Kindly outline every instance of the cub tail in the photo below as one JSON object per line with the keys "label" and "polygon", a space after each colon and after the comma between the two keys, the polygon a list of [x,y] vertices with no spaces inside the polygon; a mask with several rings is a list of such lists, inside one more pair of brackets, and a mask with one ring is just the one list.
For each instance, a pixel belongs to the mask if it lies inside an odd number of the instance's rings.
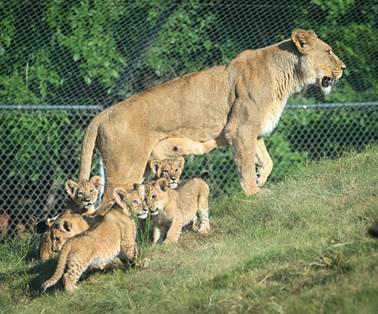
{"label": "cub tail", "polygon": [[72,249],[68,241],[63,247],[60,253],[57,266],[55,272],[51,278],[43,283],[41,286],[41,291],[44,293],[47,289],[48,288],[56,284],[57,282],[62,276],[64,272],[68,255]]}

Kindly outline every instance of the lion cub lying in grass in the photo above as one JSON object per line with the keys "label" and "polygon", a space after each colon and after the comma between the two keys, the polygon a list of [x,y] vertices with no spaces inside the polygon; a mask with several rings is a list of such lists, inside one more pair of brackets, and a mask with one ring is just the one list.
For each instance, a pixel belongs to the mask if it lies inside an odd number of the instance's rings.
{"label": "lion cub lying in grass", "polygon": [[65,290],[71,292],[77,288],[76,284],[83,272],[89,267],[102,269],[116,257],[119,257],[125,266],[134,262],[138,254],[136,243],[136,224],[134,220],[135,216],[146,217],[146,212],[143,205],[144,196],[144,186],[140,186],[137,191],[125,191],[121,188],[114,189],[113,194],[114,199],[111,208],[106,211],[101,221],[86,231],[66,241],[61,249],[56,270],[53,276],[42,284],[41,289],[43,292],[58,281],[63,274],[66,267],[63,281]]}
{"label": "lion cub lying in grass", "polygon": [[193,229],[196,230],[197,212],[199,216],[200,226],[198,231],[202,233],[208,232],[210,229],[208,213],[209,209],[208,203],[209,191],[208,185],[203,179],[195,178],[190,180],[176,190],[169,188],[167,180],[162,178],[147,185],[146,186],[146,204],[149,209],[153,219],[153,243],[155,244],[159,241],[164,241],[164,243],[176,243],[181,233],[183,227],[192,223]]}

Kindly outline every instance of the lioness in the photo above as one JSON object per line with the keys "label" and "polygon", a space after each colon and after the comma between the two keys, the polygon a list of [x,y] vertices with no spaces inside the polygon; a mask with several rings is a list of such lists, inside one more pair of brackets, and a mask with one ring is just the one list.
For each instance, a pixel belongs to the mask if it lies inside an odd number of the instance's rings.
{"label": "lioness", "polygon": [[169,188],[167,180],[162,178],[152,183],[146,185],[146,203],[153,218],[153,243],[155,244],[159,241],[165,241],[162,243],[176,243],[181,233],[183,227],[191,223],[194,230],[196,230],[197,214],[199,215],[200,226],[198,229],[199,232],[204,233],[210,229],[208,213],[209,209],[208,203],[209,189],[208,185],[204,180],[197,178],[192,179],[176,190]]}
{"label": "lioness", "polygon": [[153,160],[149,162],[149,166],[151,170],[154,175],[154,181],[160,178],[164,178],[167,180],[169,187],[174,189],[177,188],[178,184],[180,180],[183,169],[184,168],[185,160],[183,157],[178,157],[180,158],[175,159]]}
{"label": "lioness", "polygon": [[259,192],[256,180],[256,154],[262,154],[259,159],[261,163],[260,176],[266,178],[269,173],[262,161],[269,159],[262,137],[273,131],[279,120],[289,96],[300,91],[308,85],[315,84],[325,93],[329,92],[336,81],[341,78],[345,65],[333,52],[330,46],[318,38],[314,31],[298,30],[291,32],[291,38],[261,49],[243,51],[227,65],[216,66],[206,70],[186,75],[160,85],[133,96],[105,110],[94,118],[87,128],[82,145],[80,175],[80,179],[88,179],[90,175],[93,151],[96,143],[102,157],[106,171],[105,199],[110,198],[113,190],[116,186],[129,187],[135,182],[141,182],[148,161],[155,146],[161,141],[168,138],[185,138],[199,142],[215,141],[223,144],[232,146],[236,163],[241,177],[241,186],[247,196]]}
{"label": "lioness", "polygon": [[56,270],[53,276],[48,280],[42,284],[41,288],[44,293],[48,287],[55,284],[63,274],[66,267],[67,269],[64,278],[64,287],[66,291],[71,292],[77,287],[76,284],[83,272],[89,267],[102,269],[117,256],[121,259],[125,266],[134,261],[138,253],[136,245],[136,225],[134,219],[135,216],[145,215],[143,204],[144,194],[139,202],[136,198],[131,202],[128,193],[121,188],[116,188],[113,192],[114,199],[112,208],[106,212],[102,220],[97,224],[85,232],[78,235],[68,240],[63,246],[60,253]]}

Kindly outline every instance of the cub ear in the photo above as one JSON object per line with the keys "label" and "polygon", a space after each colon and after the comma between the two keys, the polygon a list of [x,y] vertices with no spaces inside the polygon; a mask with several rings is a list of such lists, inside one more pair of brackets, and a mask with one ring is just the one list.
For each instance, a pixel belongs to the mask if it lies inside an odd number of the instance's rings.
{"label": "cub ear", "polygon": [[113,196],[115,201],[118,205],[119,207],[123,209],[127,207],[126,204],[127,203],[126,192],[123,188],[119,187],[116,187],[113,191]]}
{"label": "cub ear", "polygon": [[168,187],[168,183],[166,179],[162,178],[156,181],[161,191],[166,192]]}
{"label": "cub ear", "polygon": [[62,227],[63,230],[62,231],[66,232],[70,232],[72,229],[72,223],[66,220],[64,220]]}
{"label": "cub ear", "polygon": [[96,189],[98,189],[100,185],[100,177],[98,176],[93,176],[90,180],[89,182],[93,184],[94,185]]}
{"label": "cub ear", "polygon": [[153,160],[151,161],[150,161],[149,165],[153,174],[157,176],[158,177],[160,177],[160,172],[162,165],[162,161],[160,160]]}
{"label": "cub ear", "polygon": [[76,189],[78,184],[74,181],[69,179],[70,180],[67,180],[65,185],[65,189],[68,195],[72,198],[74,198],[75,192]]}
{"label": "cub ear", "polygon": [[185,161],[184,157],[180,157],[176,159],[177,165],[180,170],[182,170],[184,167]]}
{"label": "cub ear", "polygon": [[134,190],[136,190],[141,198],[144,199],[145,197],[145,186],[143,184],[139,184],[135,183],[134,186]]}
{"label": "cub ear", "polygon": [[299,52],[304,55],[306,55],[313,47],[313,39],[318,37],[317,36],[313,31],[307,31],[300,29],[296,30],[294,30],[291,35],[291,39],[294,44]]}

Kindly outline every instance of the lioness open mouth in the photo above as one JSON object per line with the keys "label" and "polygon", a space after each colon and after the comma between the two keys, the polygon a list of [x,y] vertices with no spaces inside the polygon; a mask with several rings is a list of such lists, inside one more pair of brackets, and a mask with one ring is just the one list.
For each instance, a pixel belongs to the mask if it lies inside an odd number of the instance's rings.
{"label": "lioness open mouth", "polygon": [[321,86],[322,84],[322,87],[326,88],[333,85],[335,81],[335,79],[331,77],[325,76],[322,79]]}

